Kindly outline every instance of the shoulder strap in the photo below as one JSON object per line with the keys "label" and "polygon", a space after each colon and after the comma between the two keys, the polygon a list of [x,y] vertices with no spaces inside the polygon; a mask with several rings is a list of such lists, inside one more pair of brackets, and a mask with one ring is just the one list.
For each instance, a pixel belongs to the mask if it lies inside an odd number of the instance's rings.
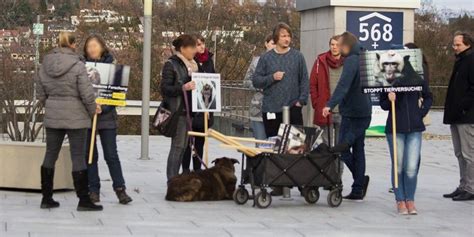
{"label": "shoulder strap", "polygon": [[174,82],[177,84],[179,83],[184,84],[184,77],[187,75],[181,75],[183,74],[181,70],[179,70],[179,67],[182,66],[177,64],[179,63],[174,60],[168,59],[168,60],[172,65],[175,73],[177,77],[177,80]]}

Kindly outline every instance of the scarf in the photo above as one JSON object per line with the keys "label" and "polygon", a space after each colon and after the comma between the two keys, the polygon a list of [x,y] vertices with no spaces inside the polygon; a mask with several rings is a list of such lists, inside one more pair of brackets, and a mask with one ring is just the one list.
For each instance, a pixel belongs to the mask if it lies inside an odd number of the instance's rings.
{"label": "scarf", "polygon": [[325,56],[326,60],[327,63],[329,67],[334,69],[335,68],[340,68],[343,63],[344,58],[342,56],[338,59],[334,58],[331,53],[332,52],[328,51]]}
{"label": "scarf", "polygon": [[85,57],[87,62],[95,62],[100,63],[115,64],[116,60],[114,58],[112,54],[106,53],[101,58],[97,60],[98,59],[92,59],[86,56]]}
{"label": "scarf", "polygon": [[200,54],[202,53],[197,53],[195,58],[196,58],[199,63],[202,64],[208,61],[209,59],[209,55],[210,57],[208,49],[206,48],[204,52],[204,53]]}
{"label": "scarf", "polygon": [[190,74],[194,72],[198,72],[198,66],[195,60],[193,59],[190,60],[186,58],[179,52],[178,53],[177,51],[176,56],[181,59],[186,66],[188,70],[189,75]]}

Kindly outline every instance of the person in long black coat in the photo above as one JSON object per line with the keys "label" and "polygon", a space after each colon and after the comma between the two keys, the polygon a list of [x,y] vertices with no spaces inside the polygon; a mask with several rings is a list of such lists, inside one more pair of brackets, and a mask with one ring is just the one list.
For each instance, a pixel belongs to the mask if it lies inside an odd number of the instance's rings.
{"label": "person in long black coat", "polygon": [[451,198],[455,201],[461,201],[474,200],[474,51],[472,47],[474,42],[474,38],[466,33],[456,32],[453,42],[453,48],[456,54],[456,58],[447,93],[445,104],[444,123],[450,124],[455,155],[458,159],[460,168],[460,184],[453,193],[442,195],[446,198]]}

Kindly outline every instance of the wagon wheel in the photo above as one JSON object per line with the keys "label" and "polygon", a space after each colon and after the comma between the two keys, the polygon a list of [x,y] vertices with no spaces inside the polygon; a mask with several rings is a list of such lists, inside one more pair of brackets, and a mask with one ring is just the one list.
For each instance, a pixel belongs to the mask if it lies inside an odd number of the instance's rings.
{"label": "wagon wheel", "polygon": [[244,188],[239,188],[235,190],[233,194],[233,199],[237,205],[243,205],[248,201],[249,197],[249,192]]}
{"label": "wagon wheel", "polygon": [[342,201],[342,197],[341,190],[337,189],[335,189],[330,191],[327,197],[327,201],[329,205],[329,206],[333,207],[337,207],[341,205]]}
{"label": "wagon wheel", "polygon": [[264,190],[264,191],[259,192],[255,197],[257,207],[260,208],[264,209],[271,205],[272,199],[271,195]]}
{"label": "wagon wheel", "polygon": [[310,204],[314,204],[315,203],[319,200],[320,194],[318,189],[316,188],[307,188],[304,192],[304,197],[306,202]]}

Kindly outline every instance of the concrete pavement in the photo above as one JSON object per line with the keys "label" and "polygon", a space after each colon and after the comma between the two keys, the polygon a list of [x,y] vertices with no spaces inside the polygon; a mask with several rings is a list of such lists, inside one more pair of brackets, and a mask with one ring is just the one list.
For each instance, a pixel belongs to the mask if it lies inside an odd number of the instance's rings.
{"label": "concrete pavement", "polygon": [[[118,140],[119,151],[122,162],[129,193],[135,200],[130,205],[124,206],[117,203],[105,162],[101,158],[100,165],[102,184],[102,203],[106,209],[102,212],[88,213],[80,213],[75,210],[77,202],[74,192],[60,192],[55,194],[55,198],[61,202],[61,207],[53,210],[39,210],[40,194],[0,190],[0,237],[20,236],[24,237],[53,236],[217,236],[235,237],[240,236],[426,236],[474,236],[474,202],[455,202],[441,197],[442,193],[450,192],[455,188],[459,178],[457,162],[453,154],[450,140],[430,140],[423,143],[423,154],[416,199],[419,216],[400,216],[396,214],[393,194],[387,193],[390,186],[390,163],[386,141],[382,139],[367,139],[367,172],[371,177],[371,182],[366,200],[362,203],[344,201],[339,208],[330,208],[326,202],[326,191],[321,191],[320,201],[315,205],[309,205],[293,190],[293,202],[283,201],[276,198],[268,209],[259,209],[251,207],[251,202],[243,206],[238,206],[232,201],[185,203],[165,202],[166,182],[165,171],[167,154],[169,149],[169,140],[161,137],[151,137],[151,160],[147,161],[138,160],[140,138],[136,136],[120,136]],[[218,148],[218,143],[212,140],[210,156],[214,158],[225,156],[239,158],[238,152]],[[349,188],[351,179],[347,170],[344,174],[344,184]],[[447,131],[445,127],[433,131]],[[37,158],[42,159],[42,153]]]}

